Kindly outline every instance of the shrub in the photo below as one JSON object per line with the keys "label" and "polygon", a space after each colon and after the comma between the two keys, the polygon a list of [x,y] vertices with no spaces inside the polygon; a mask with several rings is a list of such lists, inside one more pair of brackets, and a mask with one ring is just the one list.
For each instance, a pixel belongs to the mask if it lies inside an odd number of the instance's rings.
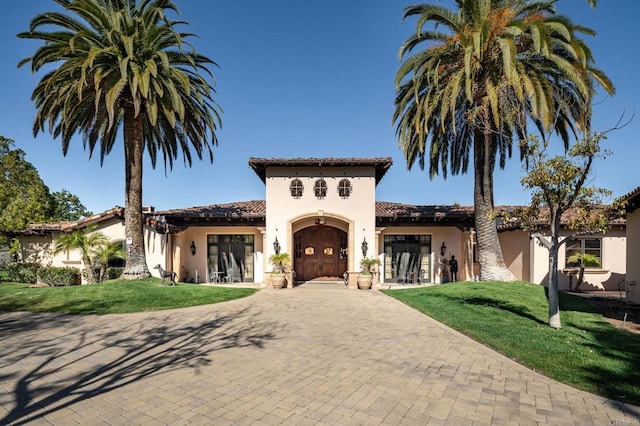
{"label": "shrub", "polygon": [[123,274],[124,268],[125,267],[108,267],[107,270],[106,275],[106,279],[109,280],[117,279]]}
{"label": "shrub", "polygon": [[6,269],[8,276],[9,281],[21,283],[35,284],[37,280],[37,270],[42,267],[38,263],[20,262],[11,262],[6,264]]}
{"label": "shrub", "polygon": [[81,277],[79,269],[71,267],[43,267],[38,270],[38,282],[52,286],[62,286],[77,285],[81,284]]}

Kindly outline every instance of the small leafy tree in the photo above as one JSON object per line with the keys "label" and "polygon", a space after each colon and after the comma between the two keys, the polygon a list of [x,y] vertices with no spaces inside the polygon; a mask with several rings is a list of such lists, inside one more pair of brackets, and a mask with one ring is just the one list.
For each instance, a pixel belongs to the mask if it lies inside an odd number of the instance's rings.
{"label": "small leafy tree", "polygon": [[[531,192],[531,205],[517,209],[513,212],[506,215],[508,220],[514,220],[543,246],[549,251],[548,298],[549,312],[548,325],[556,329],[561,327],[558,293],[558,253],[561,246],[577,235],[608,231],[616,206],[603,207],[603,200],[611,196],[611,191],[601,188],[586,186],[592,170],[594,160],[606,158],[610,152],[601,150],[600,141],[606,138],[605,133],[599,133],[576,142],[564,155],[551,158],[547,155],[548,141],[542,142],[535,136],[523,143],[526,175],[521,179],[522,186]],[[562,215],[571,209],[573,214],[566,225],[573,233],[569,236],[560,238],[560,230]],[[549,236],[543,235],[540,231],[541,227],[549,228]]]}
{"label": "small leafy tree", "polygon": [[570,285],[570,290],[573,290],[577,291],[583,282],[584,274],[585,267],[601,267],[601,263],[599,258],[593,254],[585,253],[575,253],[567,258],[567,262],[569,265],[574,264],[578,265],[579,271],[575,288],[571,289],[571,282]]}
{"label": "small leafy tree", "polygon": [[97,250],[102,246],[108,244],[108,239],[102,232],[95,232],[95,226],[88,226],[87,228],[62,235],[56,242],[53,252],[53,255],[64,252],[69,252],[73,250],[79,250],[81,253],[88,283],[94,283],[96,280],[93,265],[93,259]]}

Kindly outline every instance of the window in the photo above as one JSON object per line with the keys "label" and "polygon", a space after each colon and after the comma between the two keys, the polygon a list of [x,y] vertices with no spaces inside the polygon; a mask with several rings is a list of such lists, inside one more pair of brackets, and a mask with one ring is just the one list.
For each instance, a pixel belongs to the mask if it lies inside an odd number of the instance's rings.
{"label": "window", "polygon": [[601,238],[579,238],[575,239],[571,239],[566,243],[565,252],[565,267],[580,267],[582,265],[588,268],[599,268],[602,264],[602,242]]}
{"label": "window", "polygon": [[314,189],[314,193],[317,198],[325,198],[327,193],[327,185],[325,180],[323,179],[319,179],[315,181]]}
{"label": "window", "polygon": [[384,238],[384,282],[403,283],[425,283],[430,282],[431,273],[430,268],[431,236],[427,235],[385,235]]}
{"label": "window", "polygon": [[339,183],[338,188],[338,192],[340,197],[343,198],[347,198],[350,196],[351,192],[351,185],[350,181],[346,179],[342,179]]}
{"label": "window", "polygon": [[303,186],[302,182],[298,179],[295,179],[291,182],[290,187],[290,192],[292,197],[296,199],[298,199],[302,197],[303,191]]}
{"label": "window", "polygon": [[208,255],[209,281],[240,282],[252,282],[254,279],[254,235],[250,234],[244,235],[208,235]]}

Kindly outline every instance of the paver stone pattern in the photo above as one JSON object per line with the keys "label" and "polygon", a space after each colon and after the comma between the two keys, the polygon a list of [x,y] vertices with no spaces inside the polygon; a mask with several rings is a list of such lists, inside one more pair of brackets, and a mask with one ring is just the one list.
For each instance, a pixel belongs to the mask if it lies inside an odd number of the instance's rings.
{"label": "paver stone pattern", "polygon": [[89,425],[151,425],[155,424],[272,425],[278,424],[401,425],[447,424],[454,425],[546,424],[573,425],[640,424],[639,408],[610,401],[558,383],[529,370],[377,291],[301,287],[287,290],[263,290],[250,297],[226,303],[177,310],[121,315],[87,316],[23,313],[0,313],[0,424]]}

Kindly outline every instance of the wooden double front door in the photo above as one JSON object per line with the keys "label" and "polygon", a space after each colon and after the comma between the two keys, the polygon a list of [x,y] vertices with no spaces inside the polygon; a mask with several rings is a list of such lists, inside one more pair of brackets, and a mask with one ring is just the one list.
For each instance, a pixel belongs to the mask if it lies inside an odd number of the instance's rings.
{"label": "wooden double front door", "polygon": [[339,229],[328,226],[320,225],[303,229],[294,234],[294,269],[297,276],[296,280],[306,281],[321,277],[334,278],[341,278],[347,270],[347,233]]}

